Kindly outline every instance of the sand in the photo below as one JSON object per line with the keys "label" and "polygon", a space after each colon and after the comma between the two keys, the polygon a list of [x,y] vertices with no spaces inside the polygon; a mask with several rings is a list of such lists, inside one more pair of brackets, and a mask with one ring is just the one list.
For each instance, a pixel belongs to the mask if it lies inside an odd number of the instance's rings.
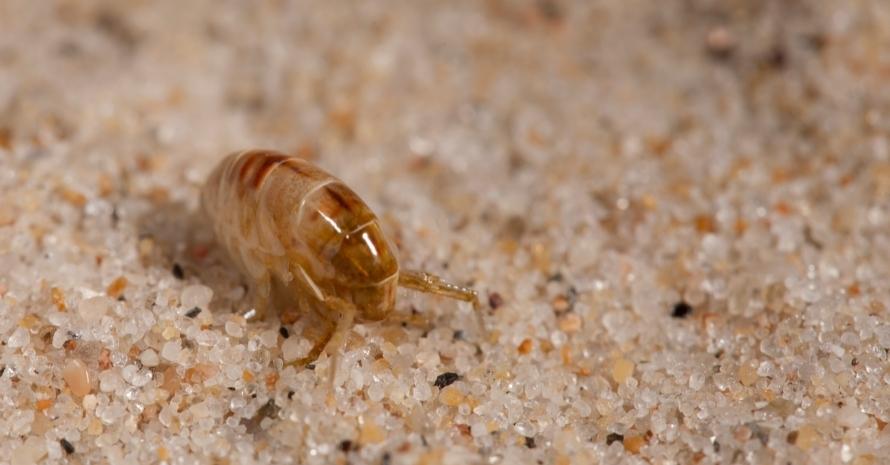
{"label": "sand", "polygon": [[[0,385],[0,463],[329,464],[879,464],[890,458],[890,280],[890,86],[890,3],[883,1],[426,1],[320,2],[158,1],[148,2],[8,0],[0,3]],[[424,269],[477,289],[484,303],[479,313],[464,303],[402,290],[392,319],[355,326],[333,372],[327,355],[308,368],[285,365],[306,350],[306,322],[285,314],[251,322],[238,316],[251,308],[250,283],[233,267],[198,206],[202,181],[223,155],[246,148],[271,148],[308,159],[343,179],[374,209],[406,268]]]}

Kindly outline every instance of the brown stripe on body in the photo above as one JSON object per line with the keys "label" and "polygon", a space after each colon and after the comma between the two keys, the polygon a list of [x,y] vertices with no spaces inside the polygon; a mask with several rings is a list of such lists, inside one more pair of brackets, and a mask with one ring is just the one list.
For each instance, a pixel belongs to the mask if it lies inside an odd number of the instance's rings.
{"label": "brown stripe on body", "polygon": [[293,163],[287,162],[282,164],[282,166],[286,167],[297,175],[302,176],[306,175],[306,171],[301,168],[295,164]]}
{"label": "brown stripe on body", "polygon": [[333,189],[332,185],[328,185],[323,188],[326,194],[339,205],[342,209],[347,211],[351,209],[351,205],[349,201],[339,192],[338,193],[339,189]]}
{"label": "brown stripe on body", "polygon": [[350,189],[340,182],[334,182],[323,187],[320,192],[322,201],[318,204],[318,209],[330,218],[337,222],[338,226],[345,232],[351,232],[356,228],[374,219],[374,215],[363,201]]}
{"label": "brown stripe on body", "polygon": [[246,179],[248,175],[253,164],[257,161],[264,155],[264,152],[256,151],[251,151],[245,155],[237,174],[237,179],[243,183]]}
{"label": "brown stripe on body", "polygon": [[252,187],[256,189],[261,185],[264,179],[268,176],[272,169],[288,158],[287,156],[275,153],[267,153],[262,161],[261,165],[257,169],[252,181]]}
{"label": "brown stripe on body", "polygon": [[286,168],[301,178],[307,181],[318,181],[318,182],[330,180],[333,176],[321,169],[297,157],[291,157],[280,165]]}

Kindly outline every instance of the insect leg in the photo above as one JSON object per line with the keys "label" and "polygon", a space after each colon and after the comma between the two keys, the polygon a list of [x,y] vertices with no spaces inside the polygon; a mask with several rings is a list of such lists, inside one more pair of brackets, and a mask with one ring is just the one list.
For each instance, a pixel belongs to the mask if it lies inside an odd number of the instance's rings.
{"label": "insect leg", "polygon": [[330,364],[329,381],[331,392],[333,392],[335,376],[339,363],[339,356],[347,341],[347,336],[351,330],[353,325],[356,313],[356,309],[354,305],[336,298],[329,299],[332,309],[337,311],[339,315],[335,329],[332,333],[324,349],[331,359]]}
{"label": "insect leg", "polygon": [[253,294],[253,308],[243,313],[242,316],[249,321],[258,320],[263,320],[268,312],[272,297],[272,278],[268,273],[256,280],[255,287],[252,292]]}
{"label": "insect leg", "polygon": [[303,336],[308,338],[313,342],[313,346],[306,356],[286,364],[291,366],[300,367],[305,366],[317,360],[319,356],[329,344],[335,332],[336,326],[333,322],[322,318],[318,316],[307,316],[310,318]]}

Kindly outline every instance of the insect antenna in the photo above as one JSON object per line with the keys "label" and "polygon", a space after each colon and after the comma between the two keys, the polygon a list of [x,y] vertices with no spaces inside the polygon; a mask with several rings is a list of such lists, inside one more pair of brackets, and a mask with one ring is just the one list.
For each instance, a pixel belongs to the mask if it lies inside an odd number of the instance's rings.
{"label": "insect antenna", "polygon": [[472,303],[475,309],[479,310],[479,302],[477,292],[469,288],[445,281],[444,279],[426,272],[417,270],[401,270],[399,274],[399,279],[398,283],[400,286],[424,292],[443,296]]}

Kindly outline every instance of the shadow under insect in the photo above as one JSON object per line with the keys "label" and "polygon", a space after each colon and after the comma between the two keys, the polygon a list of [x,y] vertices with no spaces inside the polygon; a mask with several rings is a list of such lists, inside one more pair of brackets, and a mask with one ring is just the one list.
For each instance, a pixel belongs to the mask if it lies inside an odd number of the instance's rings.
{"label": "shadow under insect", "polygon": [[226,310],[233,311],[248,304],[246,297],[249,286],[224,251],[216,243],[206,217],[200,209],[191,209],[181,202],[168,202],[156,205],[139,219],[138,228],[140,239],[150,245],[146,247],[149,251],[143,257],[146,266],[166,269],[175,279],[185,281],[196,281],[214,290],[214,307]]}

